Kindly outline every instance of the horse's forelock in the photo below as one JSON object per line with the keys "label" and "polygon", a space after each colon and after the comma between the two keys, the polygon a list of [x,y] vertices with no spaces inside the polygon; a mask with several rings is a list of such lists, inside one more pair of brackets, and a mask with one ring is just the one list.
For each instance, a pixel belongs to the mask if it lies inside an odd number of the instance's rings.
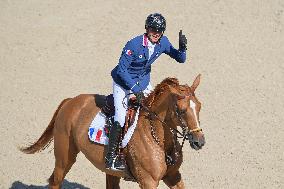
{"label": "horse's forelock", "polygon": [[194,95],[194,93],[192,89],[186,84],[187,85],[180,85],[179,88],[182,94],[185,95]]}

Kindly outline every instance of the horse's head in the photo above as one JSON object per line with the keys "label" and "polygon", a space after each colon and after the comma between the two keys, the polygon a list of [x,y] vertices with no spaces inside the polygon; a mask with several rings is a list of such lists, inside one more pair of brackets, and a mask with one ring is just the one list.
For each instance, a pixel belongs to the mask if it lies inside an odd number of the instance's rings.
{"label": "horse's head", "polygon": [[205,143],[205,139],[204,135],[200,126],[199,115],[201,108],[201,103],[197,98],[194,93],[200,82],[200,73],[196,78],[193,83],[190,87],[187,85],[169,86],[172,96],[172,110],[170,118],[170,121],[178,126],[182,127],[183,131],[186,132],[191,147],[197,150],[201,149]]}
{"label": "horse's head", "polygon": [[196,150],[200,150],[205,143],[204,135],[200,127],[199,114],[201,108],[201,104],[197,98],[194,93],[200,82],[200,73],[196,78],[191,86],[185,85],[180,85],[176,78],[167,78],[163,80],[160,84],[158,84],[154,90],[148,97],[145,101],[145,104],[148,108],[148,112],[154,112],[160,115],[164,120],[158,119],[163,123],[173,129],[177,129],[178,125],[183,129],[183,135],[189,140],[190,146]]}

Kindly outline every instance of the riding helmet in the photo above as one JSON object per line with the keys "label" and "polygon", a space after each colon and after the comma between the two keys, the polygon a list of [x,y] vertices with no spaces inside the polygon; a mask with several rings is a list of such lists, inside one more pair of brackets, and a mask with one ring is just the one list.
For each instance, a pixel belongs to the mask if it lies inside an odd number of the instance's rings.
{"label": "riding helmet", "polygon": [[166,19],[159,13],[152,13],[154,14],[150,14],[147,18],[145,22],[145,29],[149,29],[150,28],[157,32],[161,32],[163,33],[166,29]]}

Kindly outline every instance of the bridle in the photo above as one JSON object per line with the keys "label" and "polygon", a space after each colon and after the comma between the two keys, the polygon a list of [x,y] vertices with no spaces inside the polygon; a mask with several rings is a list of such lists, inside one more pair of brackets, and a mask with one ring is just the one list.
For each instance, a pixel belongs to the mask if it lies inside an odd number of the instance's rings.
{"label": "bridle", "polygon": [[[148,113],[148,119],[150,123],[151,134],[153,138],[158,145],[160,144],[160,141],[156,133],[156,131],[154,125],[154,119],[156,119],[161,123],[170,129],[170,130],[173,135],[173,152],[165,152],[165,157],[167,165],[174,165],[182,152],[182,149],[186,140],[188,140],[190,144],[194,144],[193,137],[193,133],[202,131],[202,129],[198,127],[194,129],[189,130],[187,125],[183,119],[181,114],[182,114],[179,110],[177,106],[177,101],[175,104],[175,114],[178,119],[180,123],[180,127],[182,128],[182,132],[175,128],[173,128],[159,117],[156,113],[152,111],[146,106],[143,103],[139,106],[143,109]],[[179,149],[177,149],[178,142],[178,138],[182,138],[182,143]]]}
{"label": "bridle", "polygon": [[164,121],[154,112],[149,109],[149,107],[145,106],[142,102],[141,107],[141,108],[145,110],[148,114],[149,119],[150,123],[151,133],[155,141],[159,146],[160,142],[156,134],[156,132],[154,128],[154,118],[156,119],[164,125],[168,127],[173,135],[175,136],[174,144],[175,146],[179,138],[183,138],[182,144],[180,149],[179,152],[182,150],[185,140],[189,140],[190,143],[193,142],[193,133],[202,131],[202,129],[200,128],[191,129],[189,130],[187,125],[184,121],[182,117],[181,112],[178,110],[177,103],[175,103],[175,113],[181,125],[179,126],[182,128],[182,132],[181,132],[177,129],[170,126]]}

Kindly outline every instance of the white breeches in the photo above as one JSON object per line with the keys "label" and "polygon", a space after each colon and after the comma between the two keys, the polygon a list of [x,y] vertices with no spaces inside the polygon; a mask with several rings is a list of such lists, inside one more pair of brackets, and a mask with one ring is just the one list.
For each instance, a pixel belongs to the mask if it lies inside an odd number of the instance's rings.
{"label": "white breeches", "polygon": [[[118,121],[120,123],[121,127],[123,127],[125,122],[125,119],[127,111],[129,96],[128,94],[133,91],[129,90],[126,90],[119,85],[113,81],[113,94],[115,110],[114,121]],[[152,90],[152,87],[150,83],[149,84],[145,90],[143,92],[146,97]]]}

